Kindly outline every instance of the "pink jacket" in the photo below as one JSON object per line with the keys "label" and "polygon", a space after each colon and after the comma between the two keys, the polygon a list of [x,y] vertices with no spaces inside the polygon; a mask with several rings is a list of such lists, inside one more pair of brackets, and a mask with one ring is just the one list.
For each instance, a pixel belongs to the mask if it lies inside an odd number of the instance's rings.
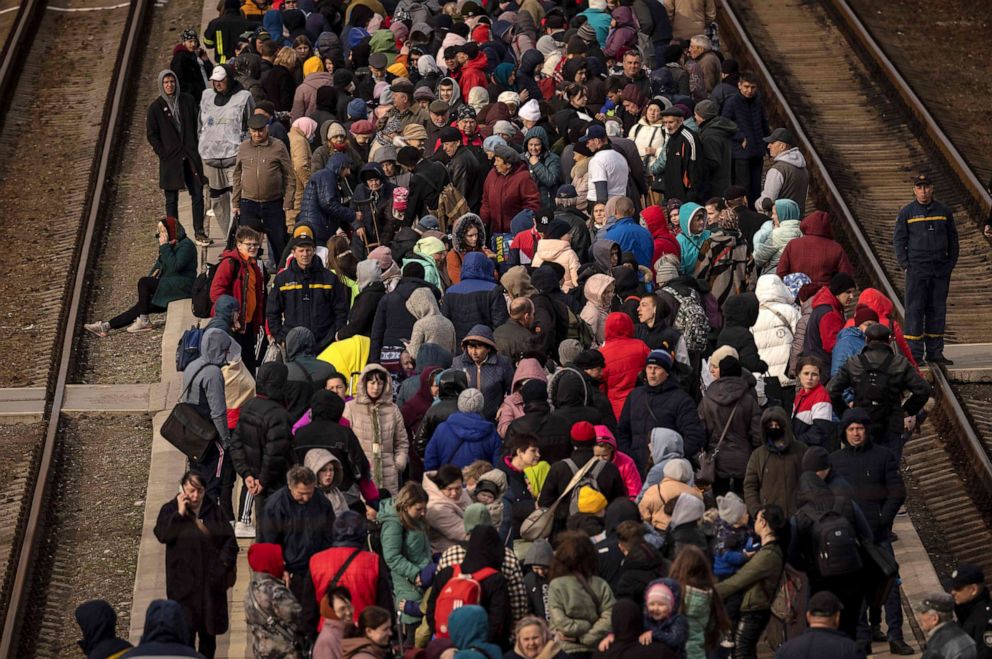
{"label": "pink jacket", "polygon": [[596,442],[610,445],[613,450],[612,462],[616,465],[628,490],[629,496],[633,501],[639,494],[642,487],[642,480],[634,460],[626,454],[618,450],[616,440],[611,431],[604,425],[595,425]]}

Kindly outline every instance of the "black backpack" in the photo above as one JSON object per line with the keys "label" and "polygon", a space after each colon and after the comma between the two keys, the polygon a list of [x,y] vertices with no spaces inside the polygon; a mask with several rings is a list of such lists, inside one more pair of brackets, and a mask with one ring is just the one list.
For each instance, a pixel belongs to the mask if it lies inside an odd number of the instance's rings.
{"label": "black backpack", "polygon": [[854,406],[867,410],[873,426],[885,424],[891,412],[889,369],[894,360],[894,354],[890,353],[877,367],[873,367],[865,355],[861,353],[858,358],[863,370],[861,376],[856,384],[854,394]]}
{"label": "black backpack", "polygon": [[[191,298],[193,314],[199,318],[210,318],[212,314],[213,304],[210,299],[210,289],[217,270],[223,259],[214,264],[207,263],[203,271],[197,275],[192,285],[191,292]],[[240,270],[240,262],[236,265]]]}
{"label": "black backpack", "polygon": [[836,497],[833,508],[822,513],[814,522],[812,529],[817,570],[822,577],[830,577],[847,575],[862,569],[862,564],[856,532],[852,525],[841,512],[844,501]]}

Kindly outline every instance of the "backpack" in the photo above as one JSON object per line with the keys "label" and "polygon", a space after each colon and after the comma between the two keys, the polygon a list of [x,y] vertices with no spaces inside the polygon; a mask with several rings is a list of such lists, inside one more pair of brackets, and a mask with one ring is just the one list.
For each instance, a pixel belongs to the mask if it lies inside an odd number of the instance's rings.
{"label": "backpack", "polygon": [[197,324],[184,331],[178,343],[176,354],[176,368],[178,372],[183,372],[189,364],[200,356],[200,347],[204,331],[197,322]]}
{"label": "backpack", "polygon": [[595,336],[590,326],[570,308],[568,308],[568,330],[565,338],[578,340],[584,349],[590,348],[596,344]]}
{"label": "backpack", "polygon": [[854,403],[856,407],[861,407],[867,411],[873,425],[884,425],[891,411],[889,380],[889,369],[894,359],[894,354],[888,354],[879,366],[873,367],[865,355],[861,353],[857,357],[864,371],[855,386],[854,397]]}
{"label": "backpack", "polygon": [[860,570],[862,566],[858,542],[854,528],[841,511],[843,500],[836,496],[833,508],[822,513],[814,522],[812,529],[817,570],[822,577],[829,577],[847,575]]}
{"label": "backpack", "polygon": [[463,606],[481,604],[482,582],[486,579],[498,573],[494,568],[489,567],[483,568],[473,573],[463,574],[461,570],[461,564],[453,565],[453,572],[452,576],[438,595],[435,604],[435,633],[438,638],[450,638],[450,631],[448,625],[449,617],[453,611]]}
{"label": "backpack", "polygon": [[686,343],[687,350],[691,352],[701,352],[705,350],[708,344],[708,337],[710,330],[710,324],[701,304],[693,294],[684,295],[672,287],[666,287],[662,289],[673,295],[680,304],[674,322],[674,326],[681,331]]}
{"label": "backpack", "polygon": [[[569,516],[578,513],[578,502],[581,490],[586,486],[597,492],[601,492],[598,481],[598,477],[605,467],[606,462],[598,459],[597,462],[578,482],[572,490],[569,499]],[[579,467],[571,458],[564,460],[574,476],[579,471]]]}
{"label": "backpack", "polygon": [[[213,304],[210,298],[210,289],[217,270],[223,259],[214,264],[207,263],[203,271],[199,273],[192,284],[191,293],[192,308],[194,316],[201,318],[210,318],[212,314]],[[237,267],[240,271],[240,262]]]}

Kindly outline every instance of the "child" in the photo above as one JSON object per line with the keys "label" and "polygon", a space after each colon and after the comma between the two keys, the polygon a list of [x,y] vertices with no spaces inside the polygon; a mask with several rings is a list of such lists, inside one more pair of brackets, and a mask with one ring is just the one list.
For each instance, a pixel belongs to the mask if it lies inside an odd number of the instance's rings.
{"label": "child", "polygon": [[507,482],[505,473],[498,469],[491,469],[480,476],[475,487],[472,497],[476,502],[486,504],[494,527],[500,528],[504,512],[504,505],[503,496],[507,489]]}
{"label": "child", "polygon": [[808,446],[821,446],[829,452],[839,448],[835,426],[833,407],[830,396],[822,382],[825,368],[823,363],[815,356],[803,356],[797,362],[799,387],[797,389],[793,407],[792,422],[795,439],[804,443]]}
{"label": "child", "polygon": [[482,475],[492,470],[493,468],[492,464],[485,460],[479,459],[462,468],[462,476],[465,487],[472,496]]}
{"label": "child", "polygon": [[[736,493],[730,492],[726,495],[716,497],[719,517],[716,523],[716,532],[714,548],[714,575],[721,581],[735,574],[740,568],[757,550],[748,526],[749,518],[745,503]],[[737,593],[725,599],[724,605],[731,623],[736,624],[743,597],[742,593]]]}
{"label": "child", "polygon": [[659,552],[645,540],[646,529],[643,523],[631,520],[620,522],[616,529],[619,549],[624,556],[614,591],[618,598],[628,598],[637,601],[650,583],[664,575],[666,570]]}
{"label": "child", "polygon": [[[639,637],[640,644],[649,645],[654,641],[662,643],[667,646],[679,657],[683,657],[688,636],[688,618],[682,613],[678,612],[681,600],[681,588],[678,582],[670,578],[664,578],[651,581],[645,592],[643,615],[645,631]],[[614,633],[609,633],[598,646],[601,653],[608,650],[614,639]]]}
{"label": "child", "polygon": [[533,542],[528,551],[524,563],[525,568],[530,568],[523,580],[528,602],[528,611],[542,619],[550,621],[549,613],[547,607],[547,599],[549,584],[549,568],[553,553],[550,543],[544,539],[540,539]]}

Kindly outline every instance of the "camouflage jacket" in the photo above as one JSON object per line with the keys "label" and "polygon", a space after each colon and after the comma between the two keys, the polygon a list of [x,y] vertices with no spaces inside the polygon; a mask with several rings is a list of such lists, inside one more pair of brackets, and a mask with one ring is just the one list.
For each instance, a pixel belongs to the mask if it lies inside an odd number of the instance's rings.
{"label": "camouflage jacket", "polygon": [[301,659],[302,638],[298,624],[302,607],[288,587],[281,581],[265,573],[252,573],[245,600],[245,613],[254,656],[259,659]]}

